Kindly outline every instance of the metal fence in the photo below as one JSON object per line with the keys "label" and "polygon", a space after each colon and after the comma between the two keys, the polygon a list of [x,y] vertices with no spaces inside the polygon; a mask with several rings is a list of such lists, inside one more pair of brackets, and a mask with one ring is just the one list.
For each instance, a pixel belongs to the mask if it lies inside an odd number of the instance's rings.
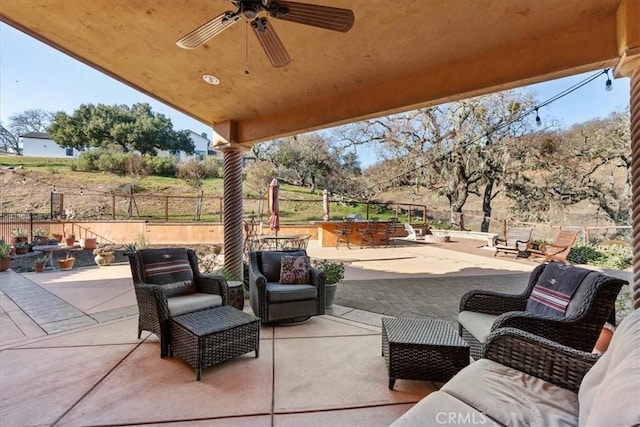
{"label": "metal fence", "polygon": [[45,230],[46,235],[50,235],[50,225],[52,221],[50,214],[38,213],[0,213],[0,237],[10,243],[14,230],[18,229],[22,229],[26,231],[30,241],[33,241],[33,234],[34,230],[40,228]]}

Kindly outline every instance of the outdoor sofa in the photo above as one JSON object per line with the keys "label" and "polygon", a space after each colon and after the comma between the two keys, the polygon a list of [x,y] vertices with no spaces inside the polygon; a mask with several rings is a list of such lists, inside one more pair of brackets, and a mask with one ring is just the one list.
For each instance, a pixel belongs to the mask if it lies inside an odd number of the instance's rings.
{"label": "outdoor sofa", "polygon": [[602,426],[615,427],[640,425],[640,411],[637,406],[640,393],[640,310],[636,310],[623,320],[614,335],[608,350],[602,356],[573,349],[514,328],[499,329],[491,334],[484,349],[483,358],[463,369],[439,390],[428,395],[392,424],[392,427],[401,427],[447,425],[520,426]]}

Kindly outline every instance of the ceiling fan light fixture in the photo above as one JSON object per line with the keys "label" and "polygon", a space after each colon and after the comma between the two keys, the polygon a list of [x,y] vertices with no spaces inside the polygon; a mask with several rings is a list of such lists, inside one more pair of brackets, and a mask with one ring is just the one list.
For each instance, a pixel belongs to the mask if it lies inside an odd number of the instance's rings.
{"label": "ceiling fan light fixture", "polygon": [[202,77],[205,82],[212,85],[218,85],[221,83],[220,82],[219,78],[213,75],[209,74],[206,74],[202,76]]}

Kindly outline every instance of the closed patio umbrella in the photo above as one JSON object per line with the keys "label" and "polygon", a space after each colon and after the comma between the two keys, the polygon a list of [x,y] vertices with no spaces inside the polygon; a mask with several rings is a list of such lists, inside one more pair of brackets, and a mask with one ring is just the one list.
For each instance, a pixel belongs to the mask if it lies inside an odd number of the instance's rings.
{"label": "closed patio umbrella", "polygon": [[269,208],[271,215],[268,221],[271,230],[275,231],[276,236],[279,229],[279,205],[278,201],[279,185],[278,181],[275,177],[269,185],[268,202]]}
{"label": "closed patio umbrella", "polygon": [[328,221],[330,217],[329,198],[328,192],[325,188],[323,191],[323,207],[324,213],[323,220]]}

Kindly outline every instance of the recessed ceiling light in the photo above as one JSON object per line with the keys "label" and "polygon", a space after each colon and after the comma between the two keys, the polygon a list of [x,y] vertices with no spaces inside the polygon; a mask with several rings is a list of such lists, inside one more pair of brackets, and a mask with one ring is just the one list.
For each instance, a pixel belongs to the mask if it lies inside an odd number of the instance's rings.
{"label": "recessed ceiling light", "polygon": [[203,75],[203,80],[207,83],[213,85],[217,85],[221,82],[220,81],[216,76],[208,74],[204,74],[206,75]]}

